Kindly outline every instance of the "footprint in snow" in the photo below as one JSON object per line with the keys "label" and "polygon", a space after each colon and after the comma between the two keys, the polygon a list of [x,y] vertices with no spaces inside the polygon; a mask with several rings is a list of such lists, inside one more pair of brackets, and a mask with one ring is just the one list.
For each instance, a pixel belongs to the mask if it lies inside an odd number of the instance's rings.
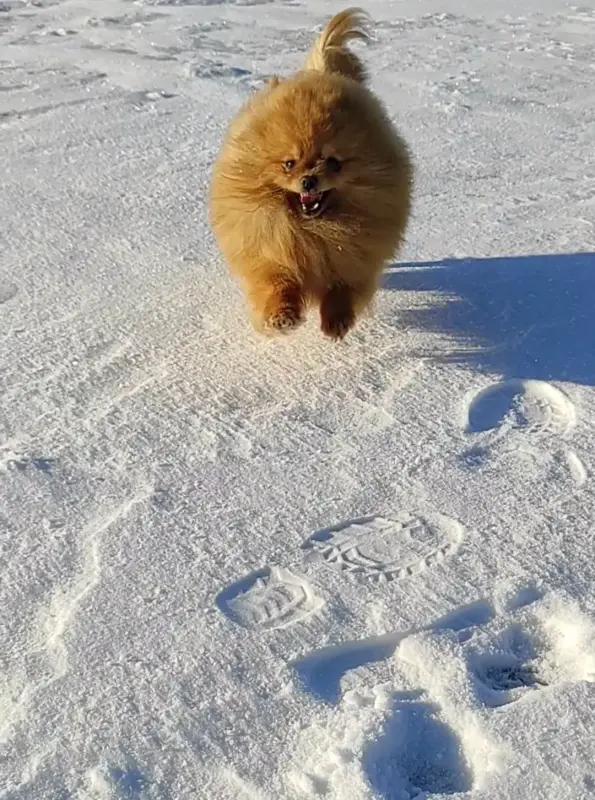
{"label": "footprint in snow", "polygon": [[559,389],[546,382],[534,380],[510,380],[494,384],[478,393],[469,404],[467,410],[467,433],[497,432],[502,436],[512,429],[521,430],[528,436],[542,438],[567,435],[576,424],[576,414],[573,404]]}
{"label": "footprint in snow", "polygon": [[560,468],[569,475],[576,486],[581,487],[587,480],[587,470],[574,450],[562,444],[572,433],[577,423],[576,408],[566,395],[556,387],[544,381],[515,379],[496,383],[479,392],[466,405],[466,433],[474,438],[474,443],[461,454],[461,462],[470,469],[496,466],[500,469],[512,468],[513,463],[518,467],[524,467],[531,475],[535,470],[549,472],[553,478]]}
{"label": "footprint in snow", "polygon": [[[515,705],[547,685],[550,691],[557,686],[595,680],[595,624],[571,601],[555,595],[542,597],[532,589],[520,593],[499,612],[487,600],[463,607],[421,629],[399,632],[315,651],[293,665],[304,689],[327,701],[317,722],[300,733],[286,776],[287,784],[305,796],[319,795],[340,800],[347,784],[356,796],[368,796],[371,788],[383,800],[401,800],[469,792],[496,779],[506,759],[506,749],[489,735],[485,717],[507,707],[506,714],[515,713]],[[361,666],[383,659],[392,670],[392,680],[369,687],[363,683]],[[325,685],[325,675],[338,680],[337,696],[316,692]],[[342,692],[342,679],[353,669],[356,688]],[[555,693],[544,698],[554,703]]]}
{"label": "footprint in snow", "polygon": [[341,571],[384,583],[417,575],[457,551],[464,537],[464,529],[457,521],[441,514],[425,515],[408,512],[398,512],[392,517],[371,516],[342,522],[335,526],[314,533],[304,545],[311,559],[323,560],[326,564]]}
{"label": "footprint in snow", "polygon": [[[414,576],[439,563],[458,550],[465,532],[459,522],[440,514],[420,515],[401,511],[390,518],[378,516],[349,520],[315,533],[305,542],[306,560],[320,561],[339,571],[383,583]],[[248,575],[222,590],[216,598],[216,605],[229,619],[243,627],[255,630],[274,630],[305,622],[322,609],[324,602],[304,577],[280,566],[267,567]]]}
{"label": "footprint in snow", "polygon": [[232,584],[218,595],[216,599],[217,606],[229,619],[246,628],[254,630],[269,630],[287,627],[296,623],[305,621],[323,607],[324,601],[318,597],[305,579],[281,567],[268,567],[252,573],[246,577]]}

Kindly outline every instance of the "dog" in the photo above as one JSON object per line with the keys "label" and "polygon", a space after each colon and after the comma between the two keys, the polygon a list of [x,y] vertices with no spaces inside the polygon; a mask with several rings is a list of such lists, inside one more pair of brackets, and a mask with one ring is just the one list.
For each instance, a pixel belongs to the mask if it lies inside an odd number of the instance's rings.
{"label": "dog", "polygon": [[352,39],[368,40],[368,15],[360,9],[351,8],[334,15],[315,42],[301,71],[288,78],[275,77],[249,99],[232,121],[213,169],[210,191],[210,223],[219,246],[233,274],[243,283],[256,329],[266,332],[286,332],[301,324],[309,307],[318,305],[322,333],[334,340],[342,339],[372,302],[385,263],[394,256],[403,240],[410,214],[414,170],[408,147],[391,122],[382,104],[367,86],[366,69],[358,56],[345,46]]}

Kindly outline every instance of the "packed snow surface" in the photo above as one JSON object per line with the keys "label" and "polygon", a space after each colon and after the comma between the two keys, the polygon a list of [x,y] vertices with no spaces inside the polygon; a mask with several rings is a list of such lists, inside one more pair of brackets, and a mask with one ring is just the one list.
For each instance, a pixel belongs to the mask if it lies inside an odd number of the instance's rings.
{"label": "packed snow surface", "polygon": [[1,0],[0,5],[0,799],[5,800],[292,800],[577,799],[595,797],[595,7],[548,0],[374,0],[365,4],[375,21],[375,39],[364,52],[375,88],[413,150],[417,171],[414,211],[405,248],[388,270],[374,312],[339,346],[322,338],[315,318],[291,336],[267,340],[251,330],[240,290],[229,275],[209,230],[206,207],[211,166],[230,116],[267,75],[295,70],[324,21],[347,3],[285,0]]}

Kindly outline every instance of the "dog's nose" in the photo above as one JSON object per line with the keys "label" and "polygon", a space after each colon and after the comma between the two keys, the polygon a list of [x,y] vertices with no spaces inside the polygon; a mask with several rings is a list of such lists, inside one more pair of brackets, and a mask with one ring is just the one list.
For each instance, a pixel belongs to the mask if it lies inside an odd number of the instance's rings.
{"label": "dog's nose", "polygon": [[318,178],[313,175],[307,175],[302,178],[301,185],[304,192],[313,192],[317,188],[318,182]]}

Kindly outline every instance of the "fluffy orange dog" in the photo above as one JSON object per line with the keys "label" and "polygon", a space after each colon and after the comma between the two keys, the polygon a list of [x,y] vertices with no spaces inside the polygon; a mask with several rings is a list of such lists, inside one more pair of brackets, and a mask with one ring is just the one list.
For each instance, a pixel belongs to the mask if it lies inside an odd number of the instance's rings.
{"label": "fluffy orange dog", "polygon": [[406,145],[392,125],[381,103],[365,85],[365,70],[358,57],[344,46],[350,39],[367,39],[365,12],[351,8],[333,17],[313,46],[304,69],[288,79],[272,78],[267,87],[255,94],[231,123],[224,146],[215,164],[211,189],[211,223],[219,245],[233,272],[242,280],[252,307],[254,325],[265,331],[287,331],[302,322],[307,305],[319,305],[322,331],[331,338],[342,339],[373,298],[384,263],[393,256],[403,238],[409,215],[413,169]]}

